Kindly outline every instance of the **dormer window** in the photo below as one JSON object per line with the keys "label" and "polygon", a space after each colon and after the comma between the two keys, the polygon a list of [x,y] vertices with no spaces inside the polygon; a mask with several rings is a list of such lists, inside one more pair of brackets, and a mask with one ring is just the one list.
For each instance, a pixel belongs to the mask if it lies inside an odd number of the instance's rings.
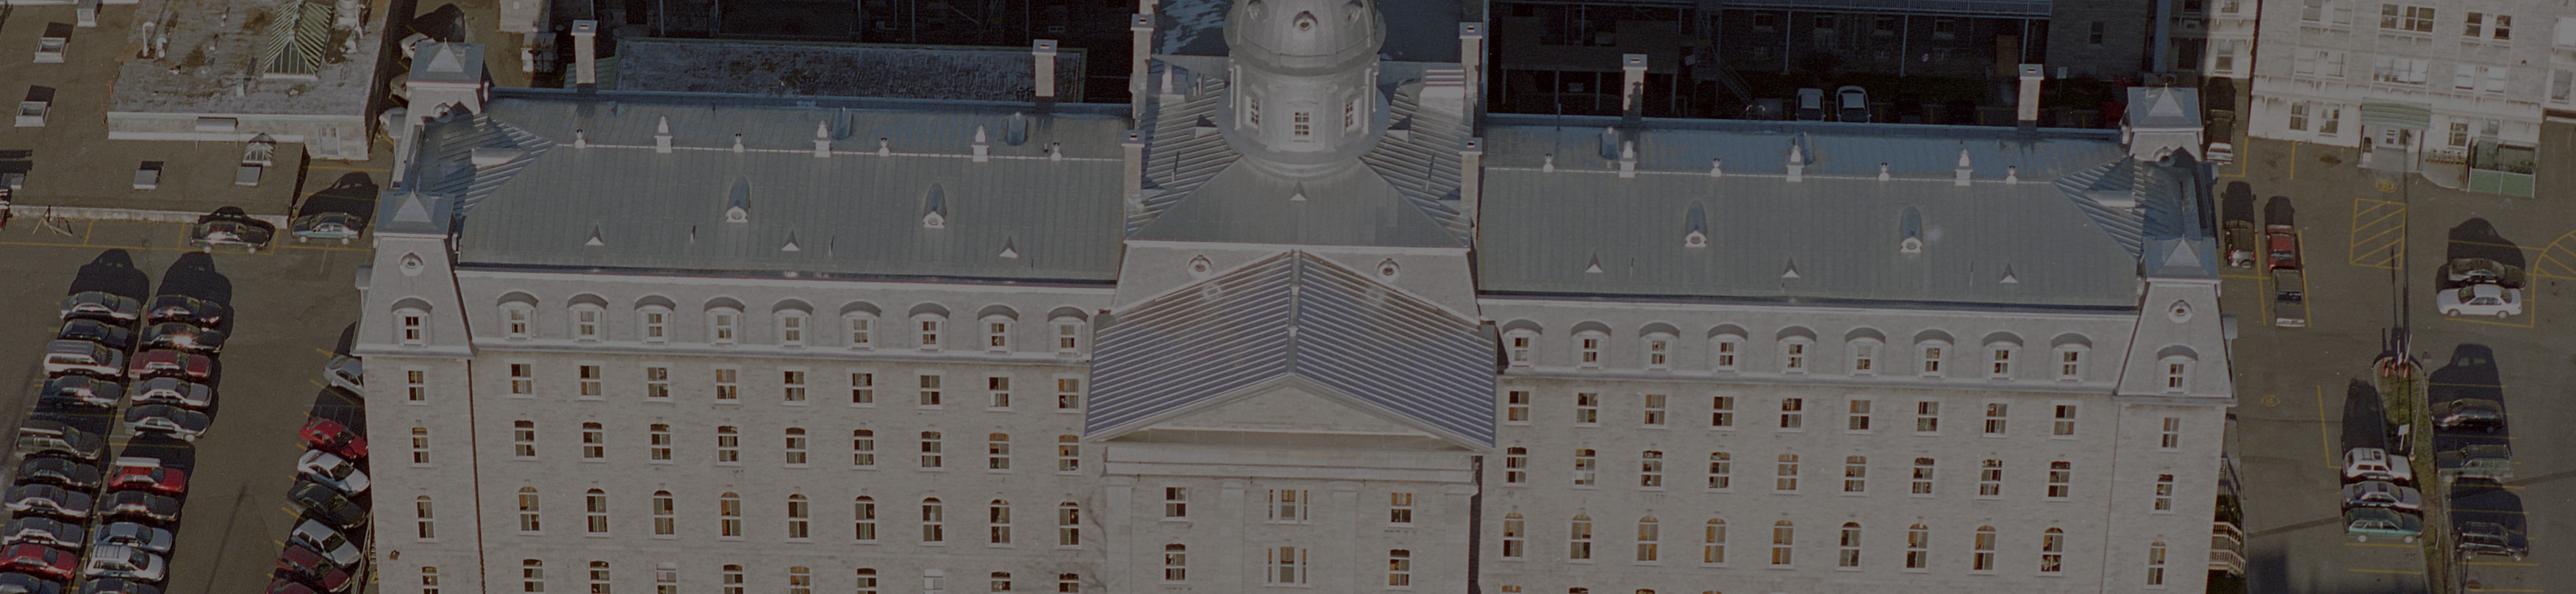
{"label": "dormer window", "polygon": [[740,310],[720,307],[707,310],[710,330],[710,343],[718,345],[731,345],[738,341]]}
{"label": "dormer window", "polygon": [[1534,365],[1534,356],[1533,352],[1537,335],[1535,331],[1523,329],[1510,331],[1505,338],[1507,358],[1507,364],[1512,367],[1526,368]]}
{"label": "dormer window", "polygon": [[1740,334],[1722,333],[1711,338],[1712,365],[1713,369],[1722,372],[1730,372],[1738,370],[1739,362],[1744,336]]}
{"label": "dormer window", "polygon": [[603,332],[604,310],[598,305],[582,302],[571,307],[575,340],[595,342],[601,340]]}
{"label": "dormer window", "polygon": [[2009,343],[1988,344],[1986,349],[1989,355],[1989,377],[1995,379],[2011,379],[2014,370],[2013,365],[2020,345]]}
{"label": "dormer window", "polygon": [[1813,345],[1813,341],[1801,337],[1781,340],[1782,356],[1782,373],[1799,374],[1806,373]]}
{"label": "dormer window", "polygon": [[803,310],[788,309],[776,313],[776,319],[779,345],[800,347],[806,345],[806,332],[808,328],[809,314]]}
{"label": "dormer window", "polygon": [[426,323],[426,310],[413,307],[395,309],[397,341],[404,346],[416,346],[425,345],[427,336]]}
{"label": "dormer window", "polygon": [[1576,361],[1580,367],[1597,369],[1603,366],[1603,346],[1607,338],[1605,334],[1597,331],[1584,331],[1576,334]]}
{"label": "dormer window", "polygon": [[1070,356],[1079,355],[1083,345],[1085,321],[1080,318],[1069,316],[1059,316],[1052,321],[1055,329],[1056,350],[1058,354]]}
{"label": "dormer window", "polygon": [[2187,391],[2194,360],[2187,356],[2176,355],[2164,357],[2161,361],[2164,371],[2165,384],[2164,391],[2170,393],[2179,393]]}
{"label": "dormer window", "polygon": [[1645,368],[1649,370],[1669,370],[1674,338],[1670,333],[1651,333],[1644,338]]}
{"label": "dormer window", "polygon": [[669,308],[656,305],[638,307],[639,336],[644,342],[657,344],[668,342],[670,334],[669,325],[671,312]]}
{"label": "dormer window", "polygon": [[2077,381],[2081,379],[2082,367],[2082,361],[2087,349],[2081,346],[2070,345],[2059,347],[2056,352],[2058,358],[2056,377],[2062,381]]}
{"label": "dormer window", "polygon": [[1851,371],[1852,375],[1867,376],[1876,375],[1876,359],[1882,343],[1874,339],[1858,339],[1850,342],[1848,346],[1851,356]]}
{"label": "dormer window", "polygon": [[876,316],[872,313],[865,311],[853,311],[843,314],[846,343],[851,349],[873,349],[873,339]]}
{"label": "dormer window", "polygon": [[1919,371],[1921,376],[1930,377],[1938,377],[1943,375],[1943,357],[1949,344],[1942,341],[1928,341],[1918,344],[1920,366]]}
{"label": "dormer window", "polygon": [[1010,351],[1010,336],[1014,320],[1007,316],[997,314],[985,316],[982,320],[987,351],[999,353]]}
{"label": "dormer window", "polygon": [[1297,139],[1304,140],[1312,138],[1312,131],[1311,112],[1301,110],[1293,112],[1292,118],[1292,136]]}
{"label": "dormer window", "polygon": [[912,316],[917,332],[917,344],[921,350],[930,351],[940,350],[941,345],[940,340],[945,318],[939,314],[931,313],[923,313]]}
{"label": "dormer window", "polygon": [[532,327],[533,305],[522,302],[512,302],[501,305],[505,334],[507,338],[516,340],[532,338]]}

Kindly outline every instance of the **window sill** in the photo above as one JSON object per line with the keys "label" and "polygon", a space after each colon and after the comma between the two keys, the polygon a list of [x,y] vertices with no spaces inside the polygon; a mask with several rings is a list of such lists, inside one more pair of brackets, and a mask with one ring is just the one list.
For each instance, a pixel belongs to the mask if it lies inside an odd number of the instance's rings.
{"label": "window sill", "polygon": [[781,406],[799,407],[810,406],[810,402],[802,400],[783,400]]}
{"label": "window sill", "polygon": [[853,470],[873,471],[878,469],[878,467],[872,465],[866,466],[861,466],[855,465],[849,468]]}
{"label": "window sill", "polygon": [[850,408],[866,408],[870,409],[877,408],[876,404],[872,402],[859,403],[855,402],[849,405]]}
{"label": "window sill", "polygon": [[1060,408],[1054,411],[1061,414],[1079,414],[1083,412],[1081,409],[1076,408],[1072,409]]}
{"label": "window sill", "polygon": [[987,412],[1011,412],[1013,409],[1009,407],[985,407],[983,410]]}

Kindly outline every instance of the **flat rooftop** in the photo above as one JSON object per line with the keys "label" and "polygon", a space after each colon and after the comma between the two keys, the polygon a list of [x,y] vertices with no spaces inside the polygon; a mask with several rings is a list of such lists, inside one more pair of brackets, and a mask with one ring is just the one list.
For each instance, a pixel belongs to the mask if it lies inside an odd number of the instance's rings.
{"label": "flat rooftop", "polygon": [[[646,38],[618,39],[614,84],[617,90],[706,92],[784,96],[859,97],[1024,102],[1034,100],[1034,57],[1029,47],[1002,47]],[[1054,63],[1057,98],[1080,98],[1086,65],[1083,49],[1060,47]]]}
{"label": "flat rooftop", "polygon": [[364,118],[378,80],[386,6],[385,0],[220,0],[210,1],[144,0],[135,14],[135,23],[121,40],[71,40],[72,51],[118,52],[126,59],[118,68],[108,111],[191,114],[326,115]]}

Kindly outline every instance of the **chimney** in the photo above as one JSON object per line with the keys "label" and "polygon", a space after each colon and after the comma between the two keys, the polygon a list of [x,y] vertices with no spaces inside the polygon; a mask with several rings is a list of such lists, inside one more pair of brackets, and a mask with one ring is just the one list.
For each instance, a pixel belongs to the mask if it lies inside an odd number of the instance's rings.
{"label": "chimney", "polygon": [[1052,39],[1038,39],[1033,41],[1032,52],[1034,58],[1035,96],[1040,103],[1051,102],[1056,96],[1057,91],[1055,81],[1055,57],[1057,53],[1057,41]]}
{"label": "chimney", "polygon": [[1642,112],[1643,85],[1647,68],[1647,54],[1624,54],[1622,68],[1624,73],[1622,91],[1621,89],[1623,116],[1633,119],[1640,117]]}
{"label": "chimney", "polygon": [[2017,119],[2018,128],[2025,133],[2035,131],[2038,125],[2040,96],[2040,85],[2045,76],[2040,64],[2020,64],[2019,69],[2019,85]]}
{"label": "chimney", "polygon": [[832,143],[828,123],[823,121],[818,121],[813,146],[813,156],[819,158],[829,157]]}
{"label": "chimney", "polygon": [[1481,198],[1481,158],[1484,153],[1481,137],[1467,137],[1464,141],[1460,150],[1461,162],[1460,208],[1467,218],[1471,229],[1475,226]]}
{"label": "chimney", "polygon": [[1470,114],[1480,111],[1475,108],[1480,104],[1482,77],[1482,63],[1484,48],[1483,23],[1479,22],[1460,23],[1459,36],[1461,47],[1461,67],[1465,73],[1466,104]]}
{"label": "chimney", "polygon": [[1129,90],[1131,98],[1131,121],[1142,119],[1144,104],[1146,98],[1145,87],[1149,82],[1149,62],[1151,55],[1151,38],[1155,24],[1155,17],[1149,11],[1136,14],[1131,17],[1131,61]]}
{"label": "chimney", "polygon": [[1634,141],[1624,141],[1621,146],[1620,154],[1618,160],[1619,175],[1623,178],[1635,178],[1637,159],[1637,151]]}
{"label": "chimney", "polygon": [[1954,186],[1970,186],[1972,170],[1970,155],[1968,149],[1962,147],[1956,164]]}
{"label": "chimney", "polygon": [[980,163],[989,161],[989,149],[986,128],[980,125],[976,129],[972,146],[972,161]]}
{"label": "chimney", "polygon": [[575,43],[576,83],[582,86],[593,86],[597,85],[596,62],[597,55],[595,39],[599,23],[595,20],[575,20],[571,32]]}
{"label": "chimney", "polygon": [[1802,149],[1794,143],[1789,148],[1786,169],[1786,182],[1802,182],[1802,176],[1805,165]]}
{"label": "chimney", "polygon": [[1712,158],[1708,175],[1713,178],[1720,178],[1724,176],[1721,158]]}
{"label": "chimney", "polygon": [[1137,130],[1128,130],[1122,143],[1122,199],[1132,205],[1141,199],[1142,187],[1143,156],[1145,145],[1141,132]]}
{"label": "chimney", "polygon": [[655,136],[655,145],[657,153],[672,153],[672,136],[667,116],[661,116],[657,122],[657,128]]}

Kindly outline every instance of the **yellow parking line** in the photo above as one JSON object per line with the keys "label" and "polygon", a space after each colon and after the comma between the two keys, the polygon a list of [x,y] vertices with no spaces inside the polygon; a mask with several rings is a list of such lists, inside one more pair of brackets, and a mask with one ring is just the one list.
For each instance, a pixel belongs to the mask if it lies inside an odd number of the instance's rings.
{"label": "yellow parking line", "polygon": [[88,245],[91,235],[94,230],[96,221],[92,220],[87,222],[84,227],[82,238],[82,245]]}
{"label": "yellow parking line", "polygon": [[315,352],[327,355],[332,355],[336,356],[336,353],[328,350],[317,348],[312,348]]}
{"label": "yellow parking line", "polygon": [[2474,245],[2493,247],[2507,247],[2530,251],[2543,251],[2543,248],[2537,248],[2517,245],[2460,240],[2451,240],[2451,243]]}
{"label": "yellow parking line", "polygon": [[2265,277],[2258,275],[2222,275],[2222,278],[2230,279],[2249,280],[2261,280]]}
{"label": "yellow parking line", "polygon": [[2315,398],[2317,405],[2318,424],[2320,436],[2320,442],[2329,461],[2329,466],[2341,470],[2342,466],[2339,462],[2324,420],[2325,415],[2322,394],[2322,386],[2315,386]]}
{"label": "yellow parking line", "polygon": [[2349,568],[2346,570],[2350,572],[2361,573],[2391,574],[2408,575],[2422,575],[2423,572],[2419,570],[2400,570],[2378,569]]}
{"label": "yellow parking line", "polygon": [[391,170],[384,168],[339,167],[338,166],[316,165],[307,164],[306,168],[313,169],[348,171],[379,172],[380,173],[388,172]]}
{"label": "yellow parking line", "polygon": [[2537,589],[2494,588],[2476,588],[2469,590],[2475,592],[2494,592],[2517,593],[2540,593],[2546,591]]}

